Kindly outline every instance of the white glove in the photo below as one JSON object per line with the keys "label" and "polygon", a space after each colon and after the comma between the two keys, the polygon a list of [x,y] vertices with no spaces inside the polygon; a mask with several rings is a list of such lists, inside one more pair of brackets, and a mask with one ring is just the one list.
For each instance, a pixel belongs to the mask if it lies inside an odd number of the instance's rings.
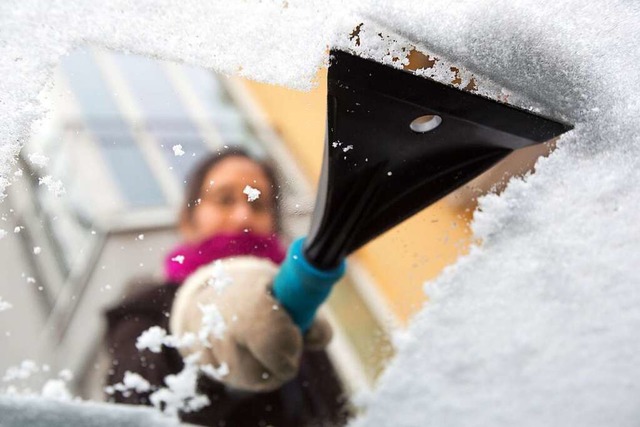
{"label": "white glove", "polygon": [[200,336],[195,346],[179,348],[182,355],[186,356],[201,351],[200,363],[217,367],[224,363],[228,366],[228,374],[217,379],[234,388],[252,391],[267,391],[276,389],[297,375],[302,349],[319,350],[325,348],[332,336],[331,328],[327,320],[318,316],[304,338],[286,311],[271,295],[270,286],[279,268],[269,260],[250,256],[244,256],[221,260],[201,268],[188,278],[176,295],[170,316],[170,327],[172,335],[181,336],[189,332]]}

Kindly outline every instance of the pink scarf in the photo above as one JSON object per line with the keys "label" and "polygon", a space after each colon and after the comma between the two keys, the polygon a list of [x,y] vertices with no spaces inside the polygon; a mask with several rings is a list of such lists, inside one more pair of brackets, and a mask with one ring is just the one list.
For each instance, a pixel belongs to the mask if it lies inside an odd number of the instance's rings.
{"label": "pink scarf", "polygon": [[181,284],[189,275],[202,266],[218,259],[235,256],[250,255],[269,259],[279,265],[284,259],[286,253],[277,235],[263,236],[251,233],[239,233],[237,234],[220,234],[194,244],[185,243],[177,246],[166,257],[164,266],[165,278],[170,283]]}

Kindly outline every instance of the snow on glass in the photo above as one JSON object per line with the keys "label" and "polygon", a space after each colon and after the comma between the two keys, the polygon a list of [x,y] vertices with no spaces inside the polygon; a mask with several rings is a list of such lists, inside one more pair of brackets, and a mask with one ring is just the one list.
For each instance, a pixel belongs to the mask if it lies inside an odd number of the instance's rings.
{"label": "snow on glass", "polygon": [[42,397],[50,399],[65,400],[72,400],[72,395],[68,389],[66,382],[62,379],[49,379],[43,386],[41,392]]}
{"label": "snow on glass", "polygon": [[176,262],[180,264],[183,264],[185,259],[185,256],[183,255],[176,255],[176,256],[171,258],[171,261]]}
{"label": "snow on glass", "polygon": [[50,367],[47,364],[39,365],[31,359],[25,359],[19,365],[10,367],[6,370],[1,382],[11,384],[4,388],[4,393],[11,394],[33,395],[31,388],[27,387],[18,388],[14,384],[33,378],[41,377],[39,379],[43,383],[39,395],[48,399],[64,400],[68,401],[73,397],[67,386],[69,382],[73,379],[73,375],[70,370],[64,369],[58,373],[58,378],[49,378]]}
{"label": "snow on glass", "polygon": [[[154,389],[143,377],[136,373],[126,372],[123,382],[105,387],[105,393],[112,394],[118,391],[127,396],[134,392],[146,392],[153,391],[150,396],[150,400],[155,407],[162,410],[165,414],[176,416],[179,411],[188,412],[199,410],[211,403],[206,396],[198,394],[196,390],[197,377],[200,372],[214,379],[221,380],[229,371],[228,365],[223,362],[217,367],[210,364],[198,364],[202,352],[197,352],[184,358],[184,368],[180,373],[166,376],[164,380],[166,386]],[[166,330],[158,326],[152,326],[141,334],[137,339],[136,346],[139,351],[147,350],[158,353],[162,350],[162,346],[177,348],[195,346],[198,340],[203,347],[210,347],[210,338],[222,339],[226,330],[226,322],[215,304],[197,305],[202,312],[201,324],[197,335],[190,333],[179,336],[169,335]],[[214,278],[218,275],[223,282],[228,282],[228,278],[224,276],[220,266]],[[207,281],[206,285],[221,290]]]}
{"label": "snow on glass", "polygon": [[48,157],[41,153],[34,153],[28,155],[29,163],[30,161],[31,165],[39,168],[43,168],[47,166],[49,159]]}
{"label": "snow on glass", "polygon": [[151,386],[149,382],[137,373],[126,370],[122,382],[105,387],[104,390],[107,394],[112,395],[117,391],[122,393],[124,397],[129,397],[134,390],[137,393],[143,393],[151,390]]}
{"label": "snow on glass", "polygon": [[18,366],[9,367],[6,371],[2,379],[3,382],[7,382],[20,379],[27,379],[32,375],[36,373],[40,372],[40,367],[33,361],[28,359],[24,359]]}
{"label": "snow on glass", "polygon": [[[147,381],[138,374],[130,373],[129,377],[125,376],[122,383],[107,386],[104,391],[111,395],[117,391],[127,396],[134,392],[142,392],[133,386],[140,385],[144,388],[144,392],[152,391],[150,399],[154,406],[171,416],[175,416],[179,411],[188,412],[197,410],[211,403],[207,397],[196,392],[197,375],[200,372],[214,379],[221,380],[229,371],[228,365],[223,362],[217,367],[210,364],[198,364],[201,353],[197,352],[184,359],[185,364],[183,370],[178,374],[165,377],[165,387],[158,388],[146,387]],[[160,353],[163,346],[175,348],[193,347],[199,342],[201,346],[207,348],[211,346],[210,339],[222,339],[227,328],[225,320],[215,304],[197,304],[202,313],[200,328],[197,334],[187,333],[180,336],[175,336],[167,333],[165,329],[158,326],[153,326],[143,332],[136,340],[136,348],[140,351],[148,350],[155,353]],[[219,293],[232,283],[232,279],[225,271],[223,265],[220,261],[215,261],[211,268],[207,269],[207,273],[201,277],[204,286],[210,286]]]}
{"label": "snow on glass", "polygon": [[[535,174],[512,182],[502,195],[483,198],[472,222],[475,237],[482,242],[425,288],[430,301],[412,322],[399,353],[380,380],[366,413],[354,424],[407,426],[424,425],[561,426],[637,425],[640,388],[640,321],[637,270],[640,260],[637,202],[640,198],[640,135],[637,131],[640,102],[637,65],[640,61],[636,38],[640,12],[633,2],[608,2],[605,7],[596,2],[539,0],[414,1],[318,2],[164,2],[160,8],[150,1],[81,2],[72,0],[35,8],[32,2],[7,0],[0,7],[0,69],[4,78],[0,80],[0,189],[10,184],[15,157],[33,121],[43,113],[36,99],[60,57],[86,40],[114,49],[180,61],[298,88],[309,87],[318,65],[326,61],[326,46],[342,46],[392,66],[406,65],[411,44],[438,61],[418,73],[450,84],[455,64],[463,83],[475,76],[480,94],[573,123],[576,129],[558,141],[555,153],[537,163]],[[196,408],[205,398],[182,398],[193,394],[172,376],[154,402],[190,400]],[[402,33],[407,39],[390,34],[389,28]],[[352,29],[364,22],[357,34]]]}
{"label": "snow on glass", "polygon": [[197,411],[207,406],[211,403],[207,396],[197,393],[197,378],[199,371],[197,361],[200,356],[200,352],[184,358],[184,367],[182,371],[174,375],[167,375],[164,379],[166,386],[159,389],[150,395],[150,400],[154,407],[161,410],[166,414],[175,417],[177,416],[179,411],[188,412]]}
{"label": "snow on glass", "polygon": [[3,300],[1,296],[0,298],[0,312],[10,309],[13,307],[12,304],[7,301]]}
{"label": "snow on glass", "polygon": [[50,175],[45,176],[38,179],[38,184],[42,186],[43,185],[52,193],[57,197],[63,196],[66,192],[63,184],[61,180],[55,179]]}
{"label": "snow on glass", "polygon": [[207,269],[209,276],[206,280],[206,284],[214,288],[218,294],[224,290],[227,287],[233,283],[233,279],[230,275],[225,272],[224,265],[221,260],[216,260],[213,264],[213,268]]}
{"label": "snow on glass", "polygon": [[[125,397],[134,392],[138,393],[151,391],[150,400],[154,406],[166,414],[172,416],[177,416],[179,411],[187,412],[196,411],[212,403],[207,397],[196,392],[197,378],[200,372],[214,379],[221,380],[229,371],[228,365],[223,362],[218,368],[210,364],[198,364],[202,352],[197,352],[184,358],[184,369],[177,374],[165,376],[164,380],[166,387],[153,388],[141,375],[127,371],[122,382],[105,387],[105,392],[110,395],[117,391],[122,393]],[[140,351],[147,350],[159,353],[163,345],[170,347],[193,347],[196,343],[196,338],[194,334],[188,333],[180,337],[167,334],[166,330],[157,326],[153,326],[141,334],[137,341],[136,346]],[[210,305],[203,308],[203,321],[198,335],[203,346],[210,346],[208,338],[211,333],[217,338],[221,338],[225,328],[224,321],[218,312],[212,315],[214,308]]]}
{"label": "snow on glass", "polygon": [[196,338],[194,334],[187,333],[180,337],[176,337],[167,333],[167,332],[164,328],[157,326],[152,326],[141,334],[136,341],[136,347],[139,351],[146,350],[156,353],[160,353],[162,345],[169,347],[179,348],[182,347],[189,347],[195,344]]}
{"label": "snow on glass", "polygon": [[183,156],[185,153],[181,144],[177,144],[172,147],[173,152],[175,156]]}
{"label": "snow on glass", "polygon": [[202,318],[201,327],[199,331],[198,336],[202,344],[210,348],[209,337],[212,336],[217,339],[222,339],[227,328],[226,323],[216,304],[205,304],[207,305],[197,304],[202,313]]}
{"label": "snow on glass", "polygon": [[243,193],[247,195],[247,199],[250,203],[258,199],[261,193],[260,190],[259,190],[248,185],[247,184],[243,190]]}

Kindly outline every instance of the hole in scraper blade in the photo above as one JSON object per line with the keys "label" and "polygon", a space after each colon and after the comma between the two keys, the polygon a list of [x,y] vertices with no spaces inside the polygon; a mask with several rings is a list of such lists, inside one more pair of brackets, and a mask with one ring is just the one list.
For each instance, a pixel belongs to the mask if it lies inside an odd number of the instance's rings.
{"label": "hole in scraper blade", "polygon": [[441,124],[442,120],[440,116],[436,115],[425,115],[416,118],[412,121],[410,125],[410,129],[418,133],[423,133],[428,132],[436,128]]}

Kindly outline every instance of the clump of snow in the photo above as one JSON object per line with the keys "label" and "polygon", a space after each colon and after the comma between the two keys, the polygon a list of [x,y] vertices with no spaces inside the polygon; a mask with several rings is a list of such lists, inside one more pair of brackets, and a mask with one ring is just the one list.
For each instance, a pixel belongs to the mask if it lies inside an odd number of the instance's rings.
{"label": "clump of snow", "polygon": [[38,255],[42,252],[42,251],[41,247],[37,246],[33,248],[33,254]]}
{"label": "clump of snow", "polygon": [[58,377],[63,380],[63,381],[68,382],[72,380],[74,376],[72,371],[68,369],[64,369],[58,373]]}
{"label": "clump of snow", "polygon": [[57,197],[63,196],[66,192],[63,184],[61,180],[55,180],[52,176],[48,175],[47,176],[41,177],[38,181],[39,185],[43,185],[52,193]]}
{"label": "clump of snow", "polygon": [[161,352],[161,347],[164,346],[176,348],[185,347],[190,347],[194,345],[196,341],[196,336],[191,333],[186,333],[180,337],[176,337],[167,333],[165,329],[158,326],[152,326],[141,334],[136,341],[136,348],[140,351],[147,349],[152,352],[157,353]]}
{"label": "clump of snow", "polygon": [[66,383],[63,379],[49,379],[43,386],[41,394],[44,398],[68,401],[72,399],[72,395],[67,388]]}
{"label": "clump of snow", "polygon": [[200,357],[200,353],[196,353],[184,359],[184,367],[182,371],[175,375],[169,375],[165,377],[165,381],[166,387],[161,388],[150,395],[150,400],[155,407],[164,413],[176,417],[179,411],[188,412],[197,411],[207,406],[211,403],[207,396],[199,394],[196,389],[199,370],[197,361]]}
{"label": "clump of snow", "polygon": [[172,147],[172,151],[173,150],[175,156],[183,156],[185,153],[181,144],[177,144]]}
{"label": "clump of snow", "polygon": [[229,368],[227,363],[223,363],[217,368],[210,364],[201,365],[200,368],[202,372],[211,378],[216,380],[220,380],[229,374]]}
{"label": "clump of snow", "polygon": [[6,238],[7,233],[4,229],[0,229],[0,240],[2,240],[5,236]]}
{"label": "clump of snow", "polygon": [[218,294],[228,286],[233,283],[233,278],[225,272],[223,264],[221,260],[216,260],[213,264],[213,268],[210,269],[210,277],[207,279],[206,284],[214,288]]}
{"label": "clump of snow", "polygon": [[131,391],[135,391],[137,393],[143,393],[151,390],[151,386],[149,382],[139,374],[126,370],[122,382],[105,387],[105,392],[110,395],[118,391],[122,393],[125,398],[131,395]]}
{"label": "clump of snow", "polygon": [[[6,393],[20,395],[33,395],[33,384],[42,383],[40,394],[42,397],[61,400],[70,400],[73,396],[67,388],[67,383],[73,379],[73,375],[70,370],[66,369],[60,371],[57,378],[48,378],[47,373],[50,372],[50,366],[46,364],[39,365],[31,359],[25,359],[19,365],[10,367],[6,371],[2,379],[4,383],[17,382],[21,382],[24,384],[10,384],[4,390],[0,388],[0,393]],[[0,411],[0,420],[2,415]]]}
{"label": "clump of snow", "polygon": [[123,386],[129,389],[134,390],[139,393],[145,392],[150,390],[150,385],[148,381],[138,374],[127,371],[124,376],[123,382]]}
{"label": "clump of snow", "polygon": [[165,329],[158,326],[153,326],[146,330],[137,338],[136,343],[136,348],[141,351],[147,349],[152,352],[157,353],[161,353],[161,348],[167,335],[167,333]]}
{"label": "clump of snow", "polygon": [[[105,387],[105,392],[110,395],[117,391],[128,397],[132,392],[140,393],[154,391],[150,396],[150,400],[155,407],[170,416],[177,416],[179,411],[187,412],[196,411],[210,404],[209,397],[197,393],[197,379],[200,372],[216,380],[220,380],[229,373],[228,365],[224,362],[217,368],[210,364],[200,365],[198,361],[202,355],[199,351],[183,359],[184,366],[182,371],[174,375],[168,375],[163,379],[167,387],[161,387],[154,390],[150,383],[139,374],[126,371],[122,382]],[[162,345],[172,347],[193,346],[196,342],[196,335],[188,333],[178,338],[168,334],[164,329],[154,326],[145,331],[137,340],[136,347],[141,351],[147,349],[154,352],[160,352]],[[207,305],[204,309],[204,315],[200,337],[205,346],[210,345],[203,340],[211,334],[218,335],[224,332],[224,324],[219,313],[214,313],[214,308]]]}
{"label": "clump of snow", "polygon": [[247,195],[248,202],[252,202],[258,199],[261,193],[260,190],[259,190],[248,185],[247,184],[243,190],[243,193]]}
{"label": "clump of snow", "polygon": [[187,347],[191,347],[195,345],[197,338],[195,334],[191,333],[186,333],[181,336],[177,337],[173,335],[167,335],[164,340],[163,344],[168,347],[178,348]]}
{"label": "clump of snow", "polygon": [[211,335],[217,339],[222,339],[227,328],[224,318],[216,305],[212,303],[207,305],[197,304],[202,313],[201,327],[198,333],[198,337],[203,345],[210,347],[209,338]]}
{"label": "clump of snow", "polygon": [[1,296],[0,298],[0,312],[10,309],[13,307],[12,304],[7,301],[3,300]]}
{"label": "clump of snow", "polygon": [[183,264],[184,260],[185,260],[185,256],[181,255],[176,255],[175,257],[171,258],[171,261],[178,262],[176,263]]}
{"label": "clump of snow", "polygon": [[48,157],[41,153],[35,153],[28,155],[29,162],[34,166],[39,168],[43,168],[47,166],[49,159]]}
{"label": "clump of snow", "polygon": [[38,366],[34,361],[29,359],[25,359],[17,366],[13,366],[8,368],[5,373],[2,380],[5,382],[24,379],[28,378],[32,375],[39,372],[41,370]]}

